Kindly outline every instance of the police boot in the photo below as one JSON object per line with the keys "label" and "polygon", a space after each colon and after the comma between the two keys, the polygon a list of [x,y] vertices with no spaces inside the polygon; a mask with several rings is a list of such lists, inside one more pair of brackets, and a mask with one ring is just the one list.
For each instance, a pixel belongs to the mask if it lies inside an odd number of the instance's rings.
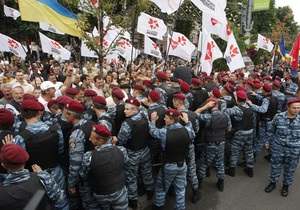
{"label": "police boot", "polygon": [[162,210],[163,208],[163,206],[156,206],[154,203],[152,206],[152,210]]}
{"label": "police boot", "polygon": [[138,209],[138,205],[137,200],[130,200],[129,198],[128,207],[129,207],[133,209],[133,210],[137,210]]}
{"label": "police boot", "polygon": [[235,177],[235,167],[230,167],[229,169],[225,169],[225,174],[226,174],[232,177]]}
{"label": "police boot", "polygon": [[246,174],[250,177],[253,177],[253,168],[245,168],[244,170]]}
{"label": "police boot", "polygon": [[290,186],[286,185],[283,185],[281,192],[281,194],[283,197],[287,197],[288,195],[288,187]]}
{"label": "police boot", "polygon": [[203,178],[198,178],[198,189],[201,190],[202,188],[202,184]]}
{"label": "police boot", "polygon": [[224,180],[222,179],[218,179],[217,186],[219,191],[222,192],[224,189]]}
{"label": "police boot", "polygon": [[265,188],[265,192],[269,193],[275,189],[276,187],[276,183],[270,182],[270,184]]}
{"label": "police boot", "polygon": [[272,154],[267,154],[269,155],[265,155],[264,157],[268,162],[272,162],[271,161]]}
{"label": "police boot", "polygon": [[195,204],[200,200],[201,196],[201,192],[198,190],[193,190],[192,203]]}

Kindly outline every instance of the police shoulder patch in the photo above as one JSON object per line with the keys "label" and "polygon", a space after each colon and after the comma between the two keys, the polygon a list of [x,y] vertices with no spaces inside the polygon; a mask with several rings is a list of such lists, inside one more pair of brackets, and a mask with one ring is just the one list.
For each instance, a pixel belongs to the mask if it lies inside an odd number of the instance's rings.
{"label": "police shoulder patch", "polygon": [[76,146],[76,142],[73,142],[73,141],[69,143],[69,147],[71,148],[75,148]]}

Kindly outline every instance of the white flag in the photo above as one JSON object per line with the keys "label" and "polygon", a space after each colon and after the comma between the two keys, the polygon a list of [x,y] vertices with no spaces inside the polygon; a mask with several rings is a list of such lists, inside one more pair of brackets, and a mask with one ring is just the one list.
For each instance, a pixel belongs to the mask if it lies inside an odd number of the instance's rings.
{"label": "white flag", "polygon": [[153,17],[145,13],[141,13],[141,14],[138,19],[137,30],[137,32],[145,35],[149,37],[155,38],[161,40],[163,40],[163,37],[167,31],[167,27],[164,23],[164,21],[158,18]]}
{"label": "white flag", "polygon": [[54,56],[56,55],[60,57],[61,59],[65,60],[69,60],[71,54],[72,53],[63,47],[57,42],[51,39],[39,32],[40,39],[42,48],[42,51],[46,53],[51,54]]}
{"label": "white flag", "polygon": [[194,44],[189,41],[183,34],[177,32],[173,32],[172,39],[171,37],[168,33],[168,40],[167,44],[169,52],[168,54],[171,55],[177,56],[185,60],[190,61],[191,61],[191,57],[193,52],[195,49],[196,48]]}
{"label": "white flag", "polygon": [[210,74],[212,70],[214,60],[218,59],[223,57],[223,55],[216,43],[211,37],[210,33],[209,33],[204,29],[203,28],[202,39],[203,39],[202,46],[202,52],[201,59],[200,57],[202,71],[206,72],[208,76]]}
{"label": "white flag", "polygon": [[[97,53],[89,49],[85,43],[87,42],[87,40],[83,38],[81,42],[81,56],[88,57],[98,58],[98,55],[96,54]],[[91,37],[93,36],[89,33],[86,34],[90,35]],[[94,33],[93,35],[95,36]]]}
{"label": "white flag", "polygon": [[144,53],[158,58],[162,58],[162,56],[158,46],[152,41],[149,37],[145,36],[144,45]]}
{"label": "white flag", "polygon": [[116,47],[116,51],[117,51],[119,55],[126,59],[127,61],[131,60],[131,59],[132,49],[133,51],[133,56],[132,60],[133,58],[134,60],[136,52],[135,54],[136,49],[131,45],[131,43],[124,39],[123,39],[119,41],[118,40],[118,45]]}
{"label": "white flag", "polygon": [[202,28],[204,29],[211,34],[213,34],[217,35],[225,41],[228,41],[228,39],[231,33],[230,28],[227,21],[225,13],[223,14],[225,15],[218,14],[218,15],[210,13],[204,12],[202,14]]}
{"label": "white flag", "polygon": [[7,36],[0,33],[0,51],[5,52],[11,52],[15,55],[22,58],[23,59],[25,59],[26,55],[26,53],[23,47],[20,43],[13,39]]}
{"label": "white flag", "polygon": [[51,25],[45,22],[39,22],[39,26],[42,30],[49,31],[53,33],[60,34],[60,35],[64,35],[65,33],[59,31]]}
{"label": "white flag", "polygon": [[263,36],[259,34],[258,33],[258,37],[257,44],[258,48],[260,48],[269,51],[267,52],[271,52],[273,50],[274,46],[271,42],[270,40]]}
{"label": "white flag", "polygon": [[230,34],[227,44],[227,47],[224,54],[224,58],[226,59],[227,63],[228,66],[231,72],[235,71],[237,69],[245,67],[245,66],[242,55],[240,51],[233,33]]}
{"label": "white flag", "polygon": [[185,1],[183,0],[150,0],[150,1],[155,3],[161,10],[163,13],[167,13],[169,15],[173,13],[174,12],[179,9],[180,5]]}
{"label": "white flag", "polygon": [[20,12],[17,10],[13,8],[9,7],[8,8],[5,4],[4,6],[4,13],[6,17],[11,17],[15,20],[20,16]]}
{"label": "white flag", "polygon": [[191,0],[192,3],[196,6],[203,12],[207,12],[217,14],[225,13],[224,10],[225,9],[227,4],[227,0]]}

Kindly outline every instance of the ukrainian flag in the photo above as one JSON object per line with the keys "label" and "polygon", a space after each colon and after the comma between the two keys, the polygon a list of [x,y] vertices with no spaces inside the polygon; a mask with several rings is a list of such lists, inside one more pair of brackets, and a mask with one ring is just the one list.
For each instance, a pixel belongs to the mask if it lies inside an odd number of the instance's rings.
{"label": "ukrainian flag", "polygon": [[70,11],[57,2],[57,0],[19,0],[19,7],[21,15],[21,19],[26,21],[41,22],[46,22],[54,26],[57,30],[74,36],[81,37],[81,33],[80,29],[76,27],[77,20],[76,16]]}

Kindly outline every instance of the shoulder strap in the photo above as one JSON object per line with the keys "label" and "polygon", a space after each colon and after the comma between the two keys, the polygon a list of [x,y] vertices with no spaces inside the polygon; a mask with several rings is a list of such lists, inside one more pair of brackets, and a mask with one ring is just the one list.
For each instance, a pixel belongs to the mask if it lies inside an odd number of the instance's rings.
{"label": "shoulder strap", "polygon": [[18,136],[19,135],[21,136],[26,140],[27,140],[32,136],[34,135],[32,132],[26,129],[22,130],[24,131],[19,132]]}

